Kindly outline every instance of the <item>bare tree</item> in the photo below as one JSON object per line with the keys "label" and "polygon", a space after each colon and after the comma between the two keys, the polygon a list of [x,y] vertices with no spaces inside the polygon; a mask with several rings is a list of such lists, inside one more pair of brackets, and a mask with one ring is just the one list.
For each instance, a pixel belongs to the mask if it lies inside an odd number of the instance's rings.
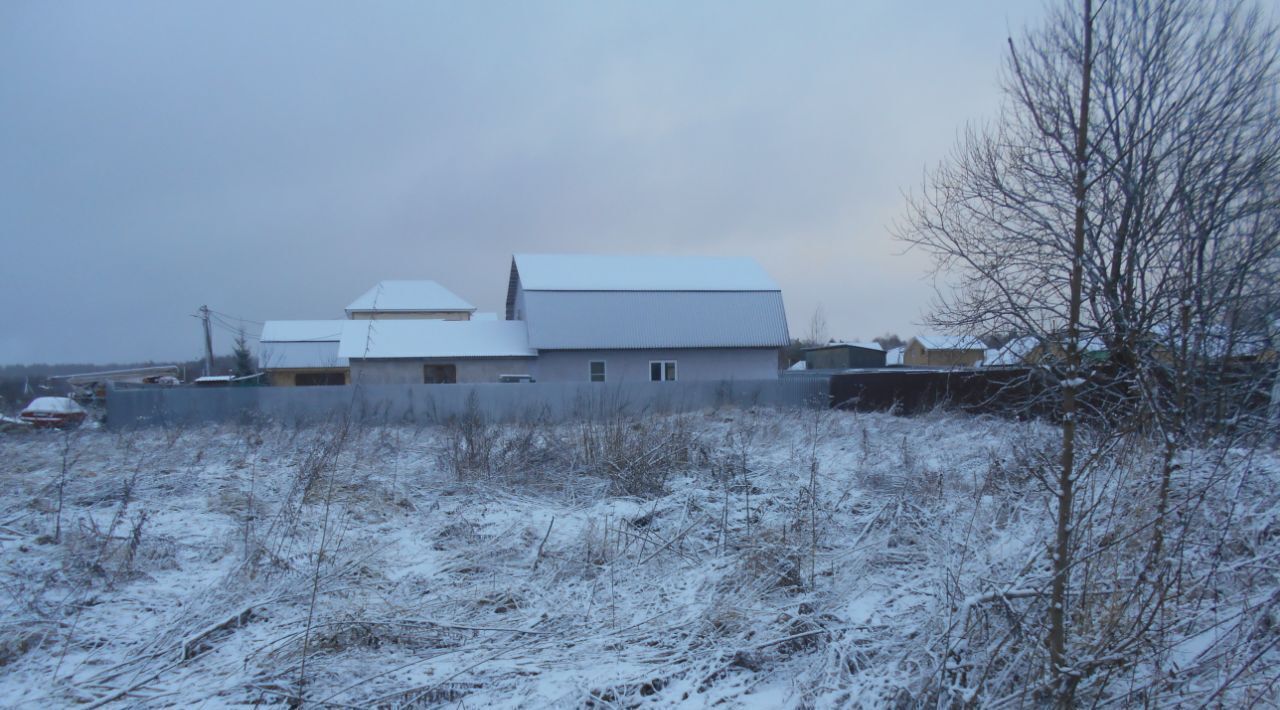
{"label": "bare tree", "polygon": [[[966,333],[1010,332],[1033,337],[1064,354],[1052,367],[1037,371],[1050,381],[1035,392],[1053,402],[1063,428],[1055,474],[1039,474],[1055,510],[1044,607],[1049,686],[1059,705],[1074,703],[1078,686],[1093,674],[1136,663],[1140,648],[1169,626],[1165,614],[1182,549],[1171,538],[1189,535],[1183,507],[1208,488],[1180,487],[1174,478],[1182,450],[1250,432],[1250,420],[1264,421],[1268,381],[1261,369],[1237,366],[1245,344],[1268,332],[1276,311],[1280,253],[1280,122],[1276,30],[1257,9],[1239,0],[1135,0],[1083,1],[1051,11],[1045,27],[1011,43],[1003,85],[1007,101],[995,125],[968,130],[952,157],[929,177],[898,234],[934,255],[940,285],[932,325]],[[1118,488],[1089,481],[1117,440],[1145,436],[1161,449],[1155,480],[1132,482],[1152,497],[1141,518],[1115,533],[1143,543],[1133,587],[1121,595],[1104,593],[1087,568],[1107,553],[1103,537],[1081,532]],[[1072,628],[1090,628],[1089,638],[1072,639]],[[1106,352],[1106,363],[1085,356],[1086,351]]]}

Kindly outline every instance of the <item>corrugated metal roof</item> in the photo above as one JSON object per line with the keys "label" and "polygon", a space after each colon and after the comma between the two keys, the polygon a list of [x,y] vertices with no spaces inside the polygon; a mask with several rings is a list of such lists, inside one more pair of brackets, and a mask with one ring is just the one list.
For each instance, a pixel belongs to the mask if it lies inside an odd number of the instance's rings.
{"label": "corrugated metal roof", "polygon": [[430,312],[435,311],[475,311],[474,306],[435,281],[425,280],[385,280],[377,284],[346,307],[347,312],[394,311]]}
{"label": "corrugated metal roof", "polygon": [[348,366],[347,358],[338,356],[339,342],[335,339],[331,341],[278,342],[264,341],[260,343],[258,354],[259,367],[264,370],[281,369],[330,368]]}
{"label": "corrugated metal roof", "polygon": [[629,349],[652,348],[756,347],[786,347],[790,343],[781,294],[777,291],[526,291],[524,295],[529,345],[538,349]]}
{"label": "corrugated metal roof", "polygon": [[341,356],[356,359],[498,357],[533,357],[538,353],[530,347],[525,323],[521,321],[466,321],[416,320],[355,320],[346,322],[338,352]]}
{"label": "corrugated metal roof", "polygon": [[343,320],[292,320],[290,321],[267,321],[263,326],[262,332],[259,338],[260,342],[282,342],[339,341],[343,325],[349,321]]}
{"label": "corrugated metal roof", "polygon": [[517,254],[512,257],[524,291],[778,291],[779,287],[757,261],[747,257],[580,255],[536,254]]}

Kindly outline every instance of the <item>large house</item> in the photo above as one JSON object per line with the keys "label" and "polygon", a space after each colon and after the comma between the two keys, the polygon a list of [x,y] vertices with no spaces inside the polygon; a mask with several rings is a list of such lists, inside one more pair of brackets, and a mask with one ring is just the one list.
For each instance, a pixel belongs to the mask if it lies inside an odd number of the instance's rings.
{"label": "large house", "polygon": [[260,361],[272,384],[427,383],[538,381],[616,382],[777,379],[781,352],[790,343],[780,290],[755,260],[741,258],[640,256],[516,255],[512,259],[504,320],[476,312],[475,307],[438,284],[428,281],[383,281],[346,308],[346,321],[271,321],[263,329]]}
{"label": "large house", "polygon": [[757,262],[748,258],[650,256],[552,255],[521,254],[513,256],[506,300],[506,318],[527,323],[529,344],[538,354],[534,377],[542,381],[634,382],[639,381],[767,379],[779,377],[781,351],[790,343],[780,289]]}

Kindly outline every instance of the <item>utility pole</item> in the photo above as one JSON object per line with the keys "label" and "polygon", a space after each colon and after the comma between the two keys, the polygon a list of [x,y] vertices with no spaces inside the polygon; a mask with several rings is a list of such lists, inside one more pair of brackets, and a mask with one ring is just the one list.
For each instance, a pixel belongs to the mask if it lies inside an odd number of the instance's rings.
{"label": "utility pole", "polygon": [[210,312],[206,305],[202,305],[199,310],[203,326],[204,336],[205,355],[204,376],[209,376],[213,374],[213,359],[211,337]]}

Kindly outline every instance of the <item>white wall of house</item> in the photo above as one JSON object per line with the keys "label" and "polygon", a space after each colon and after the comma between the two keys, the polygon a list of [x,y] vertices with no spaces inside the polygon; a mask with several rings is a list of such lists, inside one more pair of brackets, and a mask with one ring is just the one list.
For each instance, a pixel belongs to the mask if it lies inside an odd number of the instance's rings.
{"label": "white wall of house", "polygon": [[497,383],[501,375],[520,374],[530,374],[535,367],[533,358],[434,358],[429,359],[403,359],[351,360],[351,379],[352,383],[377,384],[422,384],[424,380],[424,365],[430,365],[455,364],[457,383]]}
{"label": "white wall of house", "polygon": [[756,380],[779,378],[779,351],[771,348],[708,348],[702,349],[608,350],[540,350],[533,375],[540,382],[556,382],[560,381],[581,382],[589,381],[589,362],[596,360],[606,361],[606,382],[645,382],[650,380],[650,362],[672,360],[677,361],[677,376],[679,381]]}

